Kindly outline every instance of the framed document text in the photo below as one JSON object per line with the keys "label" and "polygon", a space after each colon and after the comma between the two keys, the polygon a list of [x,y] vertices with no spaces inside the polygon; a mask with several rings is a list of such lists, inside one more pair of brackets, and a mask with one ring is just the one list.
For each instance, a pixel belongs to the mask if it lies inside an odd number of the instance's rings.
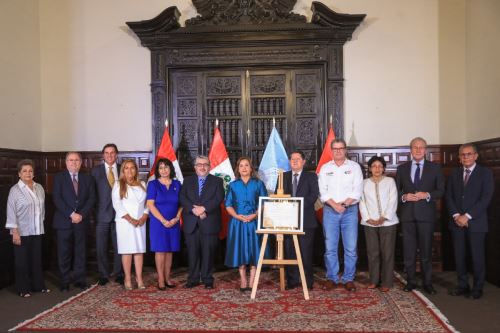
{"label": "framed document text", "polygon": [[285,231],[288,232],[303,232],[303,198],[293,197],[285,198],[259,197],[258,231],[262,231],[281,233]]}

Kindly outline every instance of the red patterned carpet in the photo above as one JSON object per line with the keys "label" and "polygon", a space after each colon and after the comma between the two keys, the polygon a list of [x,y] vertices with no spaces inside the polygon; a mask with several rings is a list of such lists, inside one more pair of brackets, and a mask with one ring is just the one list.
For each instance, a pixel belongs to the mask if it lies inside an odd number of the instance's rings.
{"label": "red patterned carpet", "polygon": [[18,331],[53,331],[166,332],[231,332],[235,331],[252,332],[392,332],[453,332],[453,328],[445,324],[429,302],[419,294],[402,292],[398,286],[387,293],[363,288],[364,275],[360,274],[357,279],[358,292],[350,293],[342,289],[324,291],[316,283],[316,288],[310,292],[310,301],[304,301],[301,289],[279,292],[279,276],[277,271],[263,272],[256,299],[252,302],[249,292],[243,294],[239,290],[237,270],[216,273],[216,289],[206,291],[202,286],[191,289],[181,288],[187,275],[178,272],[175,277],[179,287],[164,291],[158,291],[154,285],[154,274],[149,275],[149,287],[144,290],[126,291],[115,283],[100,287],[96,286],[16,327]]}

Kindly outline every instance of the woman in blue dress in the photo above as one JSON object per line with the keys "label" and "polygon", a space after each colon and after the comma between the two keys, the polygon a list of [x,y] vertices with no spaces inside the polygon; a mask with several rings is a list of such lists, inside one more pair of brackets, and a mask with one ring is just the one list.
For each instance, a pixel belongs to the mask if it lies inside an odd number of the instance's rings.
{"label": "woman in blue dress", "polygon": [[180,217],[182,209],[179,203],[179,195],[181,187],[181,183],[175,179],[175,170],[171,161],[167,159],[159,159],[155,167],[155,179],[148,183],[147,192],[147,203],[150,213],[150,228],[149,232],[150,240],[150,250],[155,253],[155,262],[158,275],[158,290],[164,290],[167,288],[173,288],[176,286],[170,278],[173,253],[180,251]]}
{"label": "woman in blue dress", "polygon": [[[236,180],[230,183],[225,202],[226,210],[232,218],[229,223],[225,261],[225,265],[229,267],[238,267],[240,275],[240,291],[250,291],[253,284],[260,251],[258,235],[256,234],[257,224],[257,213],[259,196],[268,196],[264,183],[255,176],[255,172],[249,157],[240,157],[236,164],[235,172]],[[247,265],[250,265],[250,277],[248,281],[246,275]]]}

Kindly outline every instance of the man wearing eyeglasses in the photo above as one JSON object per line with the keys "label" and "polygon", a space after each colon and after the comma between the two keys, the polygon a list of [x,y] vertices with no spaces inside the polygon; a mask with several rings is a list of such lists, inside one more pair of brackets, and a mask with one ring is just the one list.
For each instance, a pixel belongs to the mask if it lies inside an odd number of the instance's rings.
{"label": "man wearing eyeglasses", "polygon": [[196,174],[185,178],[181,189],[179,198],[183,209],[182,213],[183,219],[183,229],[185,237],[188,255],[188,262],[189,270],[186,288],[193,288],[200,284],[200,281],[204,284],[206,289],[214,289],[214,283],[213,273],[214,269],[214,260],[218,242],[218,235],[221,225],[220,205],[224,198],[224,193],[223,182],[221,178],[209,174],[210,168],[210,163],[208,157],[200,155],[196,157],[194,164]]}
{"label": "man wearing eyeglasses", "polygon": [[[323,165],[320,170],[318,180],[319,184],[320,198],[324,204],[323,213],[323,226],[325,238],[325,263],[327,271],[327,278],[326,289],[333,289],[343,284],[347,291],[356,291],[354,282],[357,259],[358,213],[358,203],[361,197],[363,184],[362,172],[359,164],[346,158],[346,142],[342,139],[334,139],[331,144],[333,160]],[[338,275],[339,270],[338,249],[339,237],[341,233],[344,252],[344,270],[341,280]]]}
{"label": "man wearing eyeglasses", "polygon": [[427,143],[422,137],[416,137],[410,141],[410,149],[412,160],[398,166],[396,176],[396,180],[399,196],[400,219],[402,228],[404,265],[407,276],[407,283],[402,290],[409,293],[417,287],[416,276],[416,260],[418,247],[423,277],[423,289],[427,294],[434,295],[436,291],[432,284],[432,243],[436,218],[436,202],[444,195],[445,185],[443,174],[439,165],[425,159]]}
{"label": "man wearing eyeglasses", "polygon": [[[492,171],[476,163],[478,156],[476,147],[472,144],[464,144],[459,149],[459,156],[462,167],[455,168],[449,177],[446,195],[447,206],[451,217],[449,226],[453,239],[458,285],[454,290],[450,291],[450,295],[470,297],[477,299],[482,297],[485,278],[485,240],[488,229],[488,220],[487,209],[491,201],[494,190],[494,181]],[[473,274],[473,286],[472,291],[469,286],[466,261],[466,251],[469,245],[472,260]]]}

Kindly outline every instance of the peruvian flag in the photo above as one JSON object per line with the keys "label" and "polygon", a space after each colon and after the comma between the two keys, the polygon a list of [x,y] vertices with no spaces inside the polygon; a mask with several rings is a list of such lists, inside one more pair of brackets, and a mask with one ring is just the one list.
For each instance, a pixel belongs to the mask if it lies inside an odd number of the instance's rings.
{"label": "peruvian flag", "polygon": [[[216,123],[211,147],[209,153],[209,159],[211,167],[210,174],[222,178],[226,193],[229,186],[229,183],[235,179],[234,173],[220,132],[218,125],[218,119]],[[225,208],[224,201],[221,206],[222,227],[218,237],[223,240],[227,234],[228,224],[230,217]]]}
{"label": "peruvian flag", "polygon": [[[332,122],[330,120],[330,123],[328,135],[316,170],[316,173],[319,174],[321,167],[326,163],[332,160],[332,156],[331,143],[335,139],[335,135]],[[322,222],[323,218],[323,205],[319,199],[318,199],[315,204],[316,216],[318,221]]]}
{"label": "peruvian flag", "polygon": [[149,176],[149,180],[154,179],[155,169],[158,160],[162,158],[166,158],[170,160],[173,164],[175,171],[177,181],[178,179],[182,184],[183,180],[183,176],[177,159],[175,153],[170,137],[168,129],[168,119],[165,122],[165,128],[161,143],[156,155],[155,160],[150,172]]}

